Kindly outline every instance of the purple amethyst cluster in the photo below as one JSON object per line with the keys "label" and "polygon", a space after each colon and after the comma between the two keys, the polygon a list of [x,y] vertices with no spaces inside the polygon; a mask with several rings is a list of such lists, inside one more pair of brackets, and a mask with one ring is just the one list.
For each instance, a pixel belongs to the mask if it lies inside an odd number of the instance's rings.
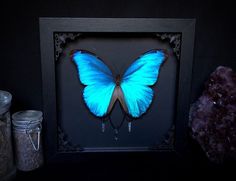
{"label": "purple amethyst cluster", "polygon": [[190,122],[191,136],[199,143],[209,159],[214,162],[222,162],[227,159],[236,159],[236,73],[231,69],[227,67],[219,66],[210,76],[209,80],[205,83],[205,89],[200,97],[196,103],[191,106],[190,115]]}

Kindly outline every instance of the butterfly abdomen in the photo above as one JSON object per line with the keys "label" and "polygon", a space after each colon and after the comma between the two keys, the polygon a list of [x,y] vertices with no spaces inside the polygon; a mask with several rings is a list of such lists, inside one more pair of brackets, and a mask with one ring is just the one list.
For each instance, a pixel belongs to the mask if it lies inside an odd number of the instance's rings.
{"label": "butterfly abdomen", "polygon": [[128,112],[128,110],[124,97],[124,95],[120,86],[116,86],[114,90],[110,104],[109,103],[108,113],[112,110],[113,106],[117,100],[120,102],[122,107],[125,112]]}

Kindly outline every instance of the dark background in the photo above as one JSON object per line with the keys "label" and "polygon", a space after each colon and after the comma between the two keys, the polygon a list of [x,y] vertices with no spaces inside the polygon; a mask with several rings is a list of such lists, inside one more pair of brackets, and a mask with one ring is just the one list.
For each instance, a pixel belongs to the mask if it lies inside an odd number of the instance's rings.
{"label": "dark background", "polygon": [[[212,0],[198,1],[179,1],[161,0],[129,1],[125,0],[115,1],[109,1],[101,0],[97,1],[85,0],[75,0],[71,1],[67,0],[39,1],[29,1],[12,2],[14,1],[1,2],[1,34],[0,84],[0,89],[9,91],[13,94],[13,98],[12,112],[24,109],[42,109],[42,98],[39,33],[38,17],[43,17],[143,17],[158,18],[196,18],[195,51],[192,83],[191,102],[195,101],[203,89],[203,84],[211,72],[219,65],[224,65],[229,66],[236,70],[236,58],[235,51],[236,47],[235,18],[234,6],[232,2],[222,1],[217,2]],[[81,160],[80,164],[73,164],[52,166],[48,166],[32,173],[20,173],[18,178],[31,178],[38,179],[46,177],[46,175],[59,176],[61,179],[76,176],[76,179],[91,180],[131,180],[156,180],[160,178],[166,179],[170,178],[175,179],[178,177],[187,179],[222,178],[226,179],[233,174],[233,169],[234,163],[226,163],[222,165],[218,165],[208,162],[204,154],[200,149],[197,144],[190,140],[188,154],[183,158],[157,158],[157,156],[138,153],[132,154],[99,154],[91,156],[87,159]]]}

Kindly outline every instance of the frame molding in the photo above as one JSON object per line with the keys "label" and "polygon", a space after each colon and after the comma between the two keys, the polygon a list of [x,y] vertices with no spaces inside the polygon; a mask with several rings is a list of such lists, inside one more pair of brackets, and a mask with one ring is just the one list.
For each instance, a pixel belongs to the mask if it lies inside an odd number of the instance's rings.
{"label": "frame molding", "polygon": [[[195,23],[195,19],[156,19],[134,18],[53,18],[39,18],[40,28],[41,63],[42,69],[43,100],[44,122],[45,138],[44,142],[47,149],[46,155],[46,160],[50,162],[61,160],[70,160],[72,156],[70,154],[58,152],[58,149],[63,151],[63,147],[57,148],[59,135],[59,141],[63,144],[68,144],[73,151],[74,147],[66,140],[66,136],[60,128],[58,130],[56,106],[55,63],[63,50],[62,45],[66,43],[66,39],[73,40],[79,36],[80,34],[86,32],[93,33],[152,33],[163,40],[167,40],[172,45],[174,53],[179,61],[179,78],[178,83],[177,106],[174,133],[175,140],[174,145],[174,150],[169,153],[172,154],[176,152],[183,153],[186,147],[187,135],[188,115],[190,99],[192,68],[194,43]],[[169,142],[173,141],[173,134],[170,130],[169,138],[163,140]],[[55,32],[65,32],[60,36],[56,35],[58,39],[55,39]],[[75,148],[78,152],[82,151],[78,144]],[[163,146],[160,150],[166,152]],[[141,148],[135,151],[145,151]],[[95,153],[99,150],[94,150]],[[103,152],[107,150],[100,150]],[[157,150],[154,147],[153,150]]]}

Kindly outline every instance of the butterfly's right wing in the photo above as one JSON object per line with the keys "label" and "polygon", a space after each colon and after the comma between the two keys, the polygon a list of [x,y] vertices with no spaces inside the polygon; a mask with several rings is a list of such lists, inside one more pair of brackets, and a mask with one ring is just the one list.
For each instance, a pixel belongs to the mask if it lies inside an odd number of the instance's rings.
{"label": "butterfly's right wing", "polygon": [[72,58],[76,65],[77,66],[79,78],[82,84],[86,86],[83,92],[83,97],[86,104],[90,111],[96,116],[101,117],[105,116],[108,112],[108,108],[116,85],[115,84],[113,78],[112,73],[106,65],[98,58],[94,55],[88,52],[81,51],[77,51],[72,54]]}
{"label": "butterfly's right wing", "polygon": [[153,86],[156,82],[158,78],[159,70],[161,65],[164,61],[166,57],[165,53],[163,51],[159,50],[154,50],[146,53],[139,57],[127,70],[124,74],[121,83],[121,87],[124,97],[125,102],[128,109],[128,114],[135,118],[137,118],[144,114],[150,105],[152,101],[154,92],[150,86]]}

